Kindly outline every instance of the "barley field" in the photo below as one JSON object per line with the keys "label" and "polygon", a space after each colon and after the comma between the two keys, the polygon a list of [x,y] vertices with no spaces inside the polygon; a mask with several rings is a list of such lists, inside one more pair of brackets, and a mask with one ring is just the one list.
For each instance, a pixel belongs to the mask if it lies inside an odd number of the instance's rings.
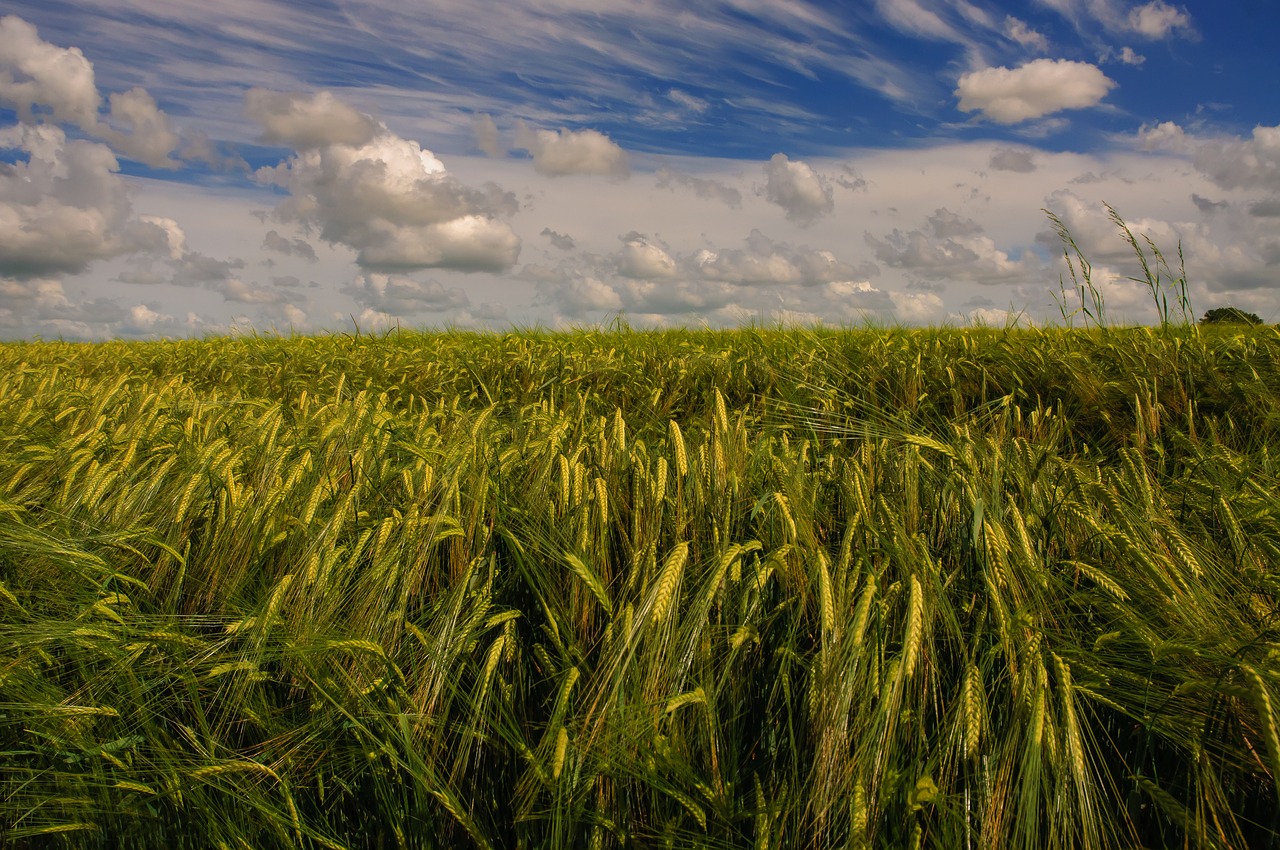
{"label": "barley field", "polygon": [[511,332],[229,339],[109,344],[11,343],[0,347],[0,847],[138,848],[1261,848],[1280,844],[1280,336],[1275,329],[1165,328]]}

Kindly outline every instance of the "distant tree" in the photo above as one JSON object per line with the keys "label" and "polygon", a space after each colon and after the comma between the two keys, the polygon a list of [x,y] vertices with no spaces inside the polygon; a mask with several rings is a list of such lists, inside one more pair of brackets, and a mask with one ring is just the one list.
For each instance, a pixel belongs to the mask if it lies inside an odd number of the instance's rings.
{"label": "distant tree", "polygon": [[1208,310],[1201,320],[1201,324],[1240,324],[1257,325],[1262,324],[1262,319],[1256,314],[1244,311],[1235,307],[1219,307]]}

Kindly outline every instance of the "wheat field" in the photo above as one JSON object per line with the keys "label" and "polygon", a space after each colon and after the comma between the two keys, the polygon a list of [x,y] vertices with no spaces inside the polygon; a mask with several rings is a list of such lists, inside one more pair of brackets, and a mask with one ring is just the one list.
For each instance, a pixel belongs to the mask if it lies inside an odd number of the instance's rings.
{"label": "wheat field", "polygon": [[1280,334],[1274,329],[1106,328],[1085,329],[600,331],[221,339],[92,345],[39,341],[0,348],[0,847],[137,848],[1238,848],[1280,846]]}

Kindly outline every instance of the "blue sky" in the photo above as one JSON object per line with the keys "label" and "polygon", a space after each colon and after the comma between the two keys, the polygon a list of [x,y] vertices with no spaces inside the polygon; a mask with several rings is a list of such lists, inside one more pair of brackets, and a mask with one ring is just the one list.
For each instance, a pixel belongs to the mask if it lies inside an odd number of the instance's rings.
{"label": "blue sky", "polygon": [[0,337],[97,338],[198,335],[248,329],[310,332],[412,326],[578,326],[625,316],[632,324],[731,326],[753,321],[936,324],[1060,321],[1061,250],[1042,207],[1062,217],[1090,258],[1114,320],[1148,322],[1157,316],[1104,203],[1171,255],[1183,245],[1196,311],[1230,302],[1280,321],[1280,102],[1267,94],[1280,68],[1271,41],[1280,28],[1280,8],[1268,0],[1177,4],[1156,0],[887,0],[835,6],[797,1],[666,2],[337,0],[333,2],[45,0],[8,4],[0,40]]}

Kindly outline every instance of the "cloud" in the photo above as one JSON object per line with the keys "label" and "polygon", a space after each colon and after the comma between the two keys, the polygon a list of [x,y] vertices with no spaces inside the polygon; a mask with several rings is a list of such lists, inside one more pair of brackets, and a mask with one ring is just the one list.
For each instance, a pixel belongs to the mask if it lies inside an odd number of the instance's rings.
{"label": "cloud", "polygon": [[1130,46],[1124,46],[1118,57],[1119,61],[1126,65],[1135,66],[1139,66],[1146,62],[1146,57],[1137,53]]}
{"label": "cloud", "polygon": [[1256,126],[1248,139],[1236,137],[1216,138],[1197,143],[1195,147],[1194,163],[1197,168],[1223,189],[1247,188],[1261,188],[1280,193],[1280,125],[1271,127]]}
{"label": "cloud", "polygon": [[128,132],[122,132],[110,126],[98,125],[97,134],[125,156],[155,168],[175,169],[181,164],[169,156],[170,152],[179,147],[181,140],[177,132],[172,129],[168,118],[158,107],[153,97],[142,88],[135,87],[127,92],[111,94],[109,98],[111,122],[127,127]]}
{"label": "cloud", "polygon": [[733,209],[739,209],[742,205],[742,193],[737,189],[711,178],[703,178],[663,168],[655,173],[655,185],[659,188],[670,188],[680,186],[689,189],[699,198],[718,201]]}
{"label": "cloud", "polygon": [[666,94],[667,99],[686,110],[693,113],[701,113],[705,111],[709,108],[710,104],[705,100],[678,89],[672,88]]}
{"label": "cloud", "polygon": [[927,218],[927,223],[932,234],[936,237],[942,238],[972,236],[983,233],[983,227],[972,219],[960,215],[944,208],[938,208]]}
{"label": "cloud", "polygon": [[1264,218],[1280,218],[1280,199],[1272,199],[1255,203],[1249,206],[1249,213],[1251,216]]}
{"label": "cloud", "polygon": [[15,109],[22,124],[34,124],[46,118],[57,124],[74,125],[90,135],[108,143],[120,154],[156,168],[176,168],[180,164],[168,154],[179,146],[181,140],[151,95],[140,87],[109,96],[109,122],[103,121],[99,114],[102,98],[97,88],[93,65],[78,48],[61,48],[42,40],[34,26],[15,16],[0,17],[0,104]]}
{"label": "cloud", "polygon": [[833,191],[828,181],[803,161],[791,161],[785,154],[779,153],[773,156],[765,166],[767,181],[764,194],[766,199],[784,210],[788,219],[805,226],[834,209]]}
{"label": "cloud", "polygon": [[280,92],[259,88],[253,88],[245,93],[245,114],[264,128],[262,138],[266,143],[284,145],[303,151],[338,145],[360,147],[373,141],[382,132],[377,122],[324,90],[312,95],[293,92]]}
{"label": "cloud", "polygon": [[811,286],[837,281],[873,276],[879,271],[873,266],[856,267],[840,260],[831,252],[772,240],[756,229],[747,237],[745,249],[701,249],[684,264],[692,273],[705,279],[749,286],[773,284],[788,284]]}
{"label": "cloud", "polygon": [[[274,212],[279,219],[319,227],[321,239],[357,250],[357,263],[367,270],[388,271],[421,268],[450,268],[465,271],[500,271],[511,267],[517,260],[522,241],[501,217],[511,214],[518,205],[513,196],[490,184],[478,191],[454,178],[432,152],[381,127],[374,136],[361,142],[331,140],[364,138],[364,122],[345,120],[346,129],[331,131],[329,139],[312,120],[317,102],[325,104],[325,110],[345,116],[345,108],[332,107],[332,98],[315,97],[302,102],[297,96],[269,96],[258,93],[253,111],[284,140],[286,136],[301,145],[296,154],[278,166],[259,169],[254,176],[260,183],[279,186],[291,194]],[[269,111],[277,107],[284,118]]]}
{"label": "cloud", "polygon": [[1255,126],[1250,137],[1229,136],[1199,137],[1189,134],[1175,122],[1164,122],[1158,125],[1141,127],[1137,137],[1138,146],[1145,150],[1167,152],[1190,156],[1196,168],[1222,189],[1257,189],[1280,193],[1280,126]]}
{"label": "cloud", "polygon": [[606,135],[593,129],[573,131],[566,129],[556,130],[532,129],[521,122],[516,133],[516,147],[529,152],[533,158],[535,170],[542,175],[554,177],[581,174],[625,177],[630,174],[627,153]]}
{"label": "cloud", "polygon": [[665,249],[652,240],[638,233],[633,232],[621,237],[624,246],[614,257],[618,272],[625,277],[637,279],[662,279],[675,277],[678,272],[677,263]]}
{"label": "cloud", "polygon": [[1130,11],[1127,21],[1131,30],[1150,39],[1162,39],[1175,30],[1187,32],[1191,30],[1191,19],[1187,13],[1159,0],[1154,0]]}
{"label": "cloud", "polygon": [[938,209],[926,220],[926,229],[917,229],[905,232],[896,229],[882,239],[865,233],[865,242],[874,249],[876,258],[888,266],[927,278],[946,280],[966,280],[986,285],[1022,281],[1034,278],[1042,269],[1033,253],[1024,252],[1019,260],[1012,259],[1008,253],[998,248],[993,240],[982,234],[982,228],[976,222],[945,209]]}
{"label": "cloud", "polygon": [[228,277],[212,281],[207,288],[222,295],[226,301],[257,305],[280,304],[286,301],[285,296],[281,293],[253,285],[237,277]]}
{"label": "cloud", "polygon": [[67,140],[62,130],[49,124],[20,125],[0,130],[0,150],[15,150],[28,155],[0,171],[0,275],[22,278],[82,272],[94,261],[140,252],[170,256],[182,231],[169,219],[135,216],[115,155],[103,144],[81,140]]}
{"label": "cloud", "polygon": [[944,314],[944,304],[940,296],[932,292],[892,292],[890,295],[896,316],[903,321],[910,324],[927,324],[936,322]]}
{"label": "cloud", "polygon": [[1081,109],[1096,105],[1116,84],[1093,64],[1066,60],[1038,59],[1017,68],[995,67],[967,73],[961,76],[955,93],[959,99],[959,109],[968,112],[979,111],[987,118],[1001,124],[1012,124],[1041,117],[1067,109]]}
{"label": "cloud", "polygon": [[315,249],[311,245],[301,238],[295,238],[291,240],[281,235],[276,230],[271,230],[264,236],[263,249],[289,256],[297,256],[315,263],[318,259]]}
{"label": "cloud", "polygon": [[423,312],[436,312],[469,307],[470,303],[466,293],[457,288],[447,288],[435,280],[421,281],[406,276],[371,273],[358,276],[341,290],[349,295],[362,307],[393,316],[411,315]]}
{"label": "cloud", "polygon": [[499,134],[493,118],[489,114],[479,113],[472,116],[472,126],[476,147],[488,156],[494,158],[500,158],[505,156],[506,152],[499,142]]}
{"label": "cloud", "polygon": [[1211,213],[1229,208],[1230,204],[1225,201],[1214,202],[1195,193],[1192,193],[1191,200],[1198,210],[1204,213]]}
{"label": "cloud", "polygon": [[100,100],[92,65],[79,48],[61,48],[41,40],[35,27],[18,17],[10,15],[0,18],[0,103],[14,109],[23,123],[34,123],[38,110],[45,110],[55,122],[73,124],[88,129],[97,126]]}
{"label": "cloud", "polygon": [[1007,36],[1029,50],[1041,53],[1049,52],[1049,42],[1044,35],[1030,27],[1024,22],[1012,16],[1008,16],[1005,20],[1005,27],[1004,31]]}
{"label": "cloud", "polygon": [[1033,154],[1030,150],[1020,149],[1002,148],[993,152],[989,161],[990,167],[995,170],[1008,171],[1018,173],[1033,173],[1036,169]]}
{"label": "cloud", "polygon": [[580,318],[590,313],[615,311],[623,309],[623,302],[617,291],[607,283],[595,276],[581,275],[563,279],[545,280],[538,283],[535,303],[554,306],[569,318]]}
{"label": "cloud", "polygon": [[554,231],[545,226],[539,235],[546,237],[553,246],[561,250],[568,251],[574,249],[576,245],[575,241],[571,236]]}

